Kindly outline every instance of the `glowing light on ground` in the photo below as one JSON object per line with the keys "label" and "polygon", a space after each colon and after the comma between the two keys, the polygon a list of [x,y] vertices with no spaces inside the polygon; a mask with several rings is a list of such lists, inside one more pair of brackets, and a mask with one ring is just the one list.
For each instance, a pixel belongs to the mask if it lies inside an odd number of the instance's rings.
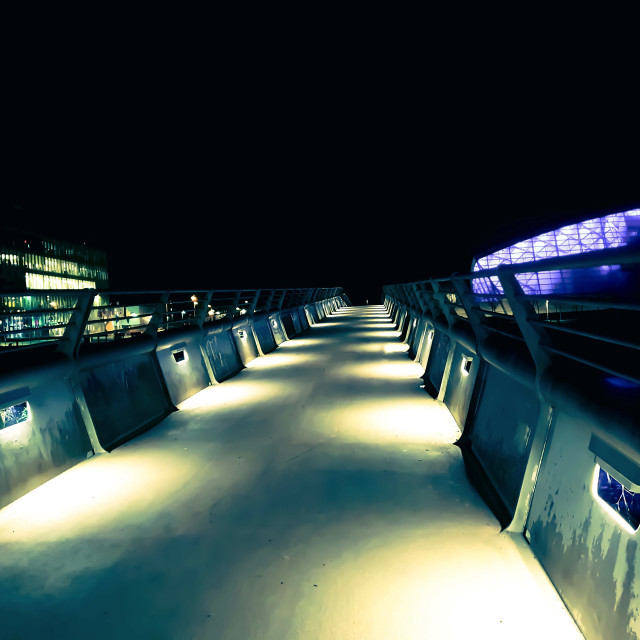
{"label": "glowing light on ground", "polygon": [[384,353],[403,353],[409,351],[409,345],[402,343],[389,343],[384,345]]}
{"label": "glowing light on ground", "polygon": [[289,385],[262,380],[258,381],[242,380],[242,384],[238,384],[236,379],[226,381],[219,385],[215,385],[204,389],[177,405],[179,410],[186,411],[221,408],[241,404],[253,404],[269,400],[276,400],[280,394],[286,396],[290,389]]}
{"label": "glowing light on ground", "polygon": [[297,337],[292,340],[284,342],[278,347],[278,350],[285,349],[293,349],[297,350],[329,343],[329,340],[324,338],[301,338]]}
{"label": "glowing light on ground", "polygon": [[415,444],[432,443],[436,442],[450,444],[456,441],[461,434],[456,422],[445,407],[432,401],[424,393],[413,397],[404,395],[394,399],[367,399],[345,402],[333,407],[328,406],[307,419],[307,425],[309,429],[330,433],[340,434],[340,438],[350,441],[366,442],[372,445],[388,446],[389,443],[408,442]]}
{"label": "glowing light on ground", "polygon": [[271,353],[266,356],[261,358],[257,358],[250,362],[245,366],[249,369],[266,369],[274,367],[282,367],[298,365],[307,360],[304,355],[298,354],[290,354]]}
{"label": "glowing light on ground", "polygon": [[[406,515],[395,525],[390,522],[376,522],[376,533],[371,531],[371,522],[364,518],[341,528],[321,529],[315,536],[311,530],[304,550],[312,559],[331,559],[321,570],[310,571],[306,583],[318,585],[300,592],[300,606],[291,622],[300,635],[286,634],[285,637],[357,640],[421,639],[454,640],[468,639],[479,640],[537,640],[544,638],[559,640],[584,640],[555,594],[540,588],[547,578],[527,550],[503,533],[497,545],[495,530],[474,528],[473,539],[467,537],[472,519],[462,515],[454,522],[440,521],[431,525]],[[326,541],[347,541],[352,551],[339,555],[328,547]],[[524,565],[534,577],[526,584],[519,579]],[[338,543],[341,552],[347,545]]]}
{"label": "glowing light on ground", "polygon": [[409,360],[401,363],[396,362],[390,363],[361,363],[345,365],[336,369],[336,374],[341,376],[350,377],[356,376],[363,379],[372,378],[392,380],[390,379],[419,379],[423,372],[422,367],[417,363]]}
{"label": "glowing light on ground", "polygon": [[358,329],[383,329],[388,328],[395,331],[395,324],[388,322],[364,322],[358,324]]}
{"label": "glowing light on ground", "polygon": [[26,421],[0,429],[0,445],[11,446],[17,444],[24,444],[31,438],[33,425],[31,420]]}
{"label": "glowing light on ground", "polygon": [[16,542],[34,537],[53,540],[85,534],[90,531],[99,533],[102,525],[115,519],[122,518],[129,523],[147,519],[149,510],[157,510],[162,501],[181,487],[198,471],[197,466],[190,465],[183,457],[168,452],[139,449],[134,455],[112,454],[101,454],[66,471],[0,510],[0,542]]}
{"label": "glowing light on ground", "polygon": [[404,353],[408,350],[409,346],[402,343],[391,342],[383,340],[377,341],[370,341],[346,345],[343,347],[343,351],[348,352],[353,352],[385,354]]}
{"label": "glowing light on ground", "polygon": [[383,338],[388,340],[392,340],[397,338],[400,336],[400,332],[395,330],[389,330],[387,331],[368,331],[364,334],[368,337]]}

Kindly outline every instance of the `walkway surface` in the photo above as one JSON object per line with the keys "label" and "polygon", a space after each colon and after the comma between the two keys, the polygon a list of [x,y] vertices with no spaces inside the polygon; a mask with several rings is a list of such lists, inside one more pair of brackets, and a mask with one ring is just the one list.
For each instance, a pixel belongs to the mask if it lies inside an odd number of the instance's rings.
{"label": "walkway surface", "polygon": [[321,640],[573,639],[582,637],[523,538],[500,532],[498,522],[468,483],[456,441],[460,432],[447,410],[421,389],[420,366],[410,360],[382,305],[343,309],[249,366],[236,377],[197,393],[154,429],[110,453],[85,461],[0,511],[0,638],[122,639]]}

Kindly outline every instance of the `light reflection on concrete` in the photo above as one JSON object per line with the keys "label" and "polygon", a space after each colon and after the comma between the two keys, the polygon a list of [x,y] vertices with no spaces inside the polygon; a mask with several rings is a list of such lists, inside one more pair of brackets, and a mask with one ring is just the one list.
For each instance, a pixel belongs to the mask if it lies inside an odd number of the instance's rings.
{"label": "light reflection on concrete", "polygon": [[277,367],[285,367],[300,364],[301,358],[299,354],[287,354],[275,352],[268,354],[268,357],[263,357],[254,359],[245,366],[249,369],[259,369]]}
{"label": "light reflection on concrete", "polygon": [[188,398],[177,406],[182,411],[189,411],[199,409],[208,409],[212,410],[233,405],[244,405],[259,406],[262,401],[277,401],[277,398],[294,392],[289,385],[282,383],[265,380],[243,380],[241,385],[236,379],[231,379],[220,384],[209,387]]}
{"label": "light reflection on concrete", "polygon": [[197,469],[183,456],[148,448],[116,455],[101,454],[66,471],[0,510],[0,544],[31,541],[39,543],[90,533],[100,533],[102,527],[119,518],[124,518],[129,522],[148,519],[148,509],[158,506],[196,473]]}
{"label": "light reflection on concrete", "polygon": [[383,380],[391,380],[395,379],[404,380],[419,379],[423,371],[422,367],[417,363],[409,360],[401,364],[396,362],[388,363],[362,363],[345,365],[337,368],[336,374],[344,377],[357,376],[364,379],[375,378]]}

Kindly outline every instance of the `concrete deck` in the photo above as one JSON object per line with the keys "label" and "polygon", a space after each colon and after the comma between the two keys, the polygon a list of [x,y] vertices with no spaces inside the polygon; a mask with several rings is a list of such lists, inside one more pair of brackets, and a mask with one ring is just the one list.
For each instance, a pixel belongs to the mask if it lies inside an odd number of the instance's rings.
{"label": "concrete deck", "polygon": [[583,638],[523,538],[499,532],[499,524],[468,482],[456,440],[460,432],[447,410],[421,390],[420,367],[409,359],[382,306],[345,308],[246,368],[236,377],[198,393],[155,428],[109,454],[94,457],[68,471],[0,511],[0,638],[65,638],[273,640],[556,639]]}

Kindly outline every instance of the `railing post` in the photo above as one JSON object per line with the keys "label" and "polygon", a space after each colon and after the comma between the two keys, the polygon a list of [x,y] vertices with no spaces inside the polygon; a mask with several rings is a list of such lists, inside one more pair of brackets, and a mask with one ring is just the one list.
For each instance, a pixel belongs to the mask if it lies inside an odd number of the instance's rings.
{"label": "railing post", "polygon": [[434,296],[433,286],[429,292],[423,282],[423,287],[419,291],[420,295],[420,299],[424,302],[431,316],[431,319],[434,320],[441,312],[437,301]]}
{"label": "railing post", "polygon": [[154,311],[143,333],[144,334],[156,339],[158,331],[163,321],[165,312],[170,296],[170,292],[169,291],[161,293],[161,294]]}
{"label": "railing post", "polygon": [[262,289],[258,289],[255,294],[253,301],[250,307],[249,314],[253,316],[258,303],[259,298],[261,294]]}
{"label": "railing post", "polygon": [[475,302],[469,288],[465,286],[465,281],[461,278],[454,275],[451,279],[452,284],[466,314],[476,339],[476,352],[481,356],[481,349],[488,332],[484,325],[484,315],[475,308]]}
{"label": "railing post", "polygon": [[78,353],[92,308],[95,297],[97,293],[95,290],[79,292],[77,302],[65,329],[63,336],[57,347],[58,351],[71,359],[75,359]]}
{"label": "railing post", "polygon": [[194,325],[201,329],[203,329],[208,313],[208,306],[211,299],[213,295],[213,290],[211,290],[206,292],[205,297],[203,301],[200,309],[198,309],[196,314],[194,317]]}
{"label": "railing post", "polygon": [[58,351],[69,357],[73,365],[73,373],[68,379],[71,390],[81,415],[86,431],[95,454],[107,453],[99,441],[95,427],[80,381],[78,362],[79,351],[97,291],[81,291],[78,296],[78,301],[65,330],[62,341],[58,344]]}
{"label": "railing post", "polygon": [[271,289],[265,305],[266,312],[269,313],[272,311],[272,305],[275,293],[275,289]]}
{"label": "railing post", "polygon": [[450,303],[446,299],[447,293],[442,291],[440,283],[435,281],[430,283],[434,292],[433,297],[440,309],[442,316],[443,314],[450,329],[453,328],[454,320]]}
{"label": "railing post", "polygon": [[522,289],[513,273],[506,273],[498,267],[498,277],[510,306],[515,320],[524,339],[535,365],[536,372],[535,389],[540,405],[538,420],[533,434],[525,471],[513,518],[506,530],[513,532],[522,533],[525,528],[546,444],[548,439],[553,417],[553,409],[545,399],[541,391],[541,379],[552,362],[541,346],[549,341],[543,328],[530,323],[538,317],[532,305],[526,300]]}
{"label": "railing post", "polygon": [[540,379],[550,364],[550,358],[541,346],[550,342],[545,330],[531,323],[532,320],[537,320],[537,315],[531,303],[526,300],[524,293],[514,274],[505,272],[498,266],[498,277],[503,288],[504,294],[508,301],[515,320],[528,348],[536,367],[536,389],[540,394]]}
{"label": "railing post", "polygon": [[237,308],[239,303],[242,290],[237,290],[236,295],[233,301],[227,308],[228,309],[227,313],[228,315],[230,311],[230,318],[232,322],[235,316]]}

